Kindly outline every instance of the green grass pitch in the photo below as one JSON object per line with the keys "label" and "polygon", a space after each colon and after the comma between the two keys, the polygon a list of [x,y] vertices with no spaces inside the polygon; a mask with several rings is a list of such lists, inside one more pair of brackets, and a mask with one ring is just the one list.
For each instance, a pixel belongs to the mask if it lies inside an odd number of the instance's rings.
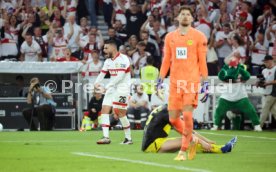
{"label": "green grass pitch", "polygon": [[[0,172],[110,172],[172,172],[176,171],[207,172],[271,172],[276,170],[276,132],[270,132],[230,131],[208,131],[202,130],[198,132],[220,144],[224,144],[234,136],[238,135],[238,140],[237,144],[232,152],[227,154],[216,154],[198,153],[195,159],[191,161],[178,162],[173,160],[177,153],[158,154],[144,153],[140,151],[142,136],[142,131],[132,131],[134,145],[119,145],[124,136],[123,131],[111,131],[110,135],[112,142],[110,145],[97,145],[96,142],[102,135],[102,131],[89,131],[85,132],[71,131],[35,132],[0,132]],[[175,132],[171,136],[178,136]]]}

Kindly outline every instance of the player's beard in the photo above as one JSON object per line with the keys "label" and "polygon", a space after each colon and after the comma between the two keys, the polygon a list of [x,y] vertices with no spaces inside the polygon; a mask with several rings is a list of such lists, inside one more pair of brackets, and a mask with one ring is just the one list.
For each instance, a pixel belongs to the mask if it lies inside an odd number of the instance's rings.
{"label": "player's beard", "polygon": [[105,58],[112,58],[112,53],[106,53],[105,56]]}
{"label": "player's beard", "polygon": [[188,27],[190,24],[183,22],[181,24],[182,27]]}

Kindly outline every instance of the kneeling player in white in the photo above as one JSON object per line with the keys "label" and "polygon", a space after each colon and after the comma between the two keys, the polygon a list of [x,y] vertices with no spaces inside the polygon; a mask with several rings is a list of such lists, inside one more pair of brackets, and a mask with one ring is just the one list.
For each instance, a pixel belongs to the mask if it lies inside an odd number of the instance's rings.
{"label": "kneeling player in white", "polygon": [[108,71],[110,74],[110,82],[104,87],[105,91],[105,96],[103,101],[101,113],[101,117],[103,133],[103,138],[98,141],[97,140],[97,144],[109,144],[112,142],[109,138],[109,131],[110,121],[109,116],[113,106],[114,114],[118,116],[123,127],[125,134],[125,139],[121,144],[133,144],[131,137],[130,125],[129,121],[126,116],[126,112],[128,101],[128,97],[130,93],[130,78],[131,80],[130,71],[130,63],[128,57],[118,52],[116,42],[114,41],[106,41],[104,47],[104,53],[108,56],[104,63],[104,65],[100,73],[95,82],[95,89],[99,89],[101,87],[100,84],[104,78],[105,75]]}

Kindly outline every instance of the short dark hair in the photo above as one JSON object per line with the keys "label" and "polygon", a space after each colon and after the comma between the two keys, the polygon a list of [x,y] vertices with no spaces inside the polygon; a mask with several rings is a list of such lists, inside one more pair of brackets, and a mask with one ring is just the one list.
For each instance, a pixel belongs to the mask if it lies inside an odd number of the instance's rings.
{"label": "short dark hair", "polygon": [[112,45],[116,47],[117,47],[116,41],[111,39],[110,40],[106,40],[105,43],[105,44]]}
{"label": "short dark hair", "polygon": [[236,33],[233,37],[234,41],[235,39],[239,45],[244,45],[245,43],[243,39],[237,34]]}
{"label": "short dark hair", "polygon": [[139,46],[147,47],[146,46],[146,44],[142,41],[140,41],[136,44]]}
{"label": "short dark hair", "polygon": [[192,16],[193,16],[193,12],[194,13],[192,8],[190,6],[184,5],[180,7],[179,12],[179,13],[184,10],[185,10],[189,11]]}
{"label": "short dark hair", "polygon": [[31,36],[32,38],[33,34],[31,32],[27,32],[25,36]]}
{"label": "short dark hair", "polygon": [[224,25],[222,26],[226,27],[230,28],[231,27],[229,23],[222,24]]}

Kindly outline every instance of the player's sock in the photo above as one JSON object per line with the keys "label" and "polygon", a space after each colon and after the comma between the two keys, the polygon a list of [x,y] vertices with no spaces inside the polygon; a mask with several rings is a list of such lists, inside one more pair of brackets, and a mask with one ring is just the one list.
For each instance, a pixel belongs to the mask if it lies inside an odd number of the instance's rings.
{"label": "player's sock", "polygon": [[184,126],[183,128],[184,123],[183,122],[180,118],[179,116],[178,118],[174,119],[176,118],[169,118],[170,122],[178,133],[182,134],[183,130]]}
{"label": "player's sock", "polygon": [[196,147],[197,151],[198,152],[213,153],[222,153],[221,148],[224,146],[221,145],[211,144],[212,147],[210,151],[206,151],[202,146],[201,144],[197,144],[197,149]]}
{"label": "player's sock", "polygon": [[183,112],[183,119],[184,119],[183,121],[184,125],[182,125],[186,128],[183,129],[182,140],[181,150],[184,151],[186,151],[188,148],[192,138],[193,123],[192,112]]}
{"label": "player's sock", "polygon": [[100,115],[103,116],[101,118],[102,122],[101,127],[102,125],[103,135],[103,136],[109,138],[109,131],[110,123],[109,114],[104,114]]}
{"label": "player's sock", "polygon": [[126,116],[119,118],[124,130],[125,134],[125,138],[128,138],[126,139],[131,140],[131,134],[130,125],[129,121]]}

